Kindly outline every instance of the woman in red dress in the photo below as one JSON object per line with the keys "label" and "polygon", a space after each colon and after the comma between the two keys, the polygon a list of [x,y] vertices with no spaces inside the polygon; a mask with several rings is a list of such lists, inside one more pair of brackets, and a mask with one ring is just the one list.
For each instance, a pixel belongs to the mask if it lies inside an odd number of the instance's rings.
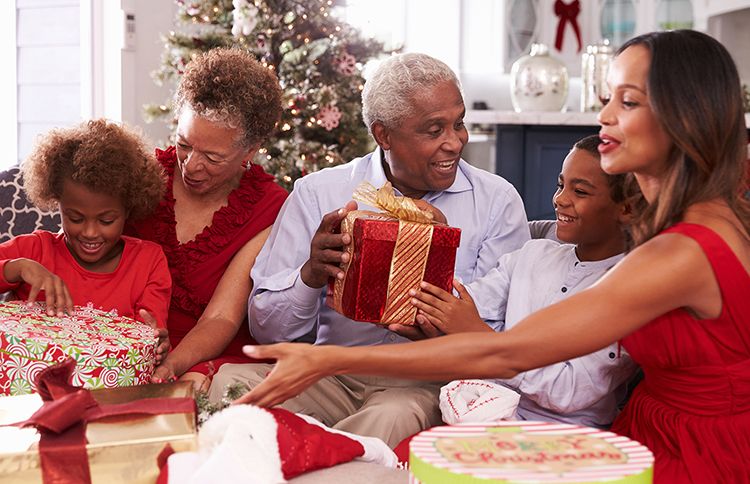
{"label": "woman in red dress", "polygon": [[[620,50],[607,74],[611,97],[599,115],[601,165],[607,173],[632,173],[649,205],[632,227],[638,246],[592,287],[534,314],[505,333],[453,335],[405,345],[348,348],[286,344],[245,349],[249,356],[279,360],[268,378],[239,401],[271,406],[293,396],[322,376],[347,373],[388,375],[437,381],[464,378],[510,378],[520,372],[587,354],[620,339],[646,375],[612,429],[646,444],[655,454],[655,482],[750,482],[750,317],[750,208],[746,194],[746,132],[738,72],[727,50],[706,34],[684,30],[647,34],[628,41]],[[440,301],[424,291],[413,300],[426,319],[442,316]]]}
{"label": "woman in red dress", "polygon": [[242,345],[251,341],[246,320],[247,299],[251,289],[250,270],[287,195],[261,167],[252,163],[253,158],[274,127],[281,114],[281,92],[276,76],[247,53],[232,49],[215,49],[199,56],[188,64],[178,87],[175,102],[178,119],[175,147],[157,151],[157,156],[168,176],[166,195],[151,218],[131,223],[129,232],[137,237],[159,243],[165,251],[173,281],[173,289],[167,326],[173,349],[155,372],[154,380],[159,381],[177,377],[194,381],[198,388],[207,388],[210,377],[223,362],[248,362],[241,352]]}

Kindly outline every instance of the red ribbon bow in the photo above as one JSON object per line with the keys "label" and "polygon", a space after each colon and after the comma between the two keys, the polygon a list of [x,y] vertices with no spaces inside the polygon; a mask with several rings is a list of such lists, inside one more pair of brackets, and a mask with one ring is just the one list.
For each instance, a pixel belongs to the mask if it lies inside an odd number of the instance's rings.
{"label": "red ribbon bow", "polygon": [[577,18],[580,12],[580,5],[579,0],[573,0],[570,4],[566,4],[561,0],[556,0],[554,7],[554,12],[559,18],[556,37],[555,46],[558,51],[562,51],[563,41],[563,36],[566,23],[569,22],[574,30],[578,43],[578,52],[582,51],[582,42],[580,28],[577,21]]}
{"label": "red ribbon bow", "polygon": [[44,484],[92,483],[86,446],[86,424],[110,416],[134,417],[153,415],[195,412],[195,401],[191,398],[149,398],[121,404],[99,405],[88,390],[69,384],[70,376],[75,366],[75,360],[68,358],[62,363],[46,368],[40,372],[35,381],[39,393],[45,403],[28,420],[10,425],[24,428],[35,427],[40,433],[39,449],[43,480]]}

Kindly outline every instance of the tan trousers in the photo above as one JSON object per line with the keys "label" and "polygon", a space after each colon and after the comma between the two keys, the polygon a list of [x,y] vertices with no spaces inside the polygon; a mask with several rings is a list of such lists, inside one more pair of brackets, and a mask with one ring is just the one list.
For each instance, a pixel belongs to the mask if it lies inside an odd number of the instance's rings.
{"label": "tan trousers", "polygon": [[[378,377],[344,375],[324,378],[296,397],[288,400],[279,406],[290,411],[311,416],[330,427],[360,435],[378,437],[393,448],[402,440],[422,430],[442,423],[438,402],[441,383],[428,382]],[[221,402],[226,385],[237,382],[245,383],[251,388],[260,383],[273,367],[269,364],[224,364],[213,378],[209,394],[210,402]]]}

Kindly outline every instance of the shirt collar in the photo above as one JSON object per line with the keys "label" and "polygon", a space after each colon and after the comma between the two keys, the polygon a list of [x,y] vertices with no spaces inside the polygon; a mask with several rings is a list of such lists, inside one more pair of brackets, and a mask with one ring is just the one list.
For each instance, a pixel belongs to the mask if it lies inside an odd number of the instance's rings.
{"label": "shirt collar", "polygon": [[[451,186],[445,190],[438,192],[428,192],[422,199],[429,201],[439,197],[442,193],[455,193],[472,190],[472,185],[464,171],[467,167],[468,163],[461,159],[458,168],[454,181]],[[371,158],[371,164],[368,170],[366,179],[374,186],[378,188],[384,185],[387,179],[384,169],[383,170],[384,154],[382,148],[378,147],[374,152]],[[399,190],[394,187],[395,194],[402,195]]]}
{"label": "shirt collar", "polygon": [[580,261],[574,251],[574,265],[576,269],[589,271],[602,270],[608,270],[621,260],[624,256],[624,253],[617,254],[606,259],[595,261]]}

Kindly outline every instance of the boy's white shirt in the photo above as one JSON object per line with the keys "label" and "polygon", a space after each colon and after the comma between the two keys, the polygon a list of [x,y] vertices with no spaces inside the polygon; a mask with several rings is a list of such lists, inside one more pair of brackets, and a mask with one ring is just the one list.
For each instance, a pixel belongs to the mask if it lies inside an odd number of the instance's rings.
{"label": "boy's white shirt", "polygon": [[[496,331],[509,329],[530,314],[589,287],[622,258],[621,254],[599,261],[582,262],[577,258],[574,245],[564,244],[545,239],[536,239],[526,243],[521,249],[505,255],[499,261],[485,276],[466,285],[482,318]],[[624,385],[638,368],[625,351],[616,343],[601,350],[579,358],[522,373],[511,379],[490,381],[518,391],[521,395],[516,415],[522,420],[558,421],[597,427],[609,426],[616,415],[618,404],[624,395]]]}

